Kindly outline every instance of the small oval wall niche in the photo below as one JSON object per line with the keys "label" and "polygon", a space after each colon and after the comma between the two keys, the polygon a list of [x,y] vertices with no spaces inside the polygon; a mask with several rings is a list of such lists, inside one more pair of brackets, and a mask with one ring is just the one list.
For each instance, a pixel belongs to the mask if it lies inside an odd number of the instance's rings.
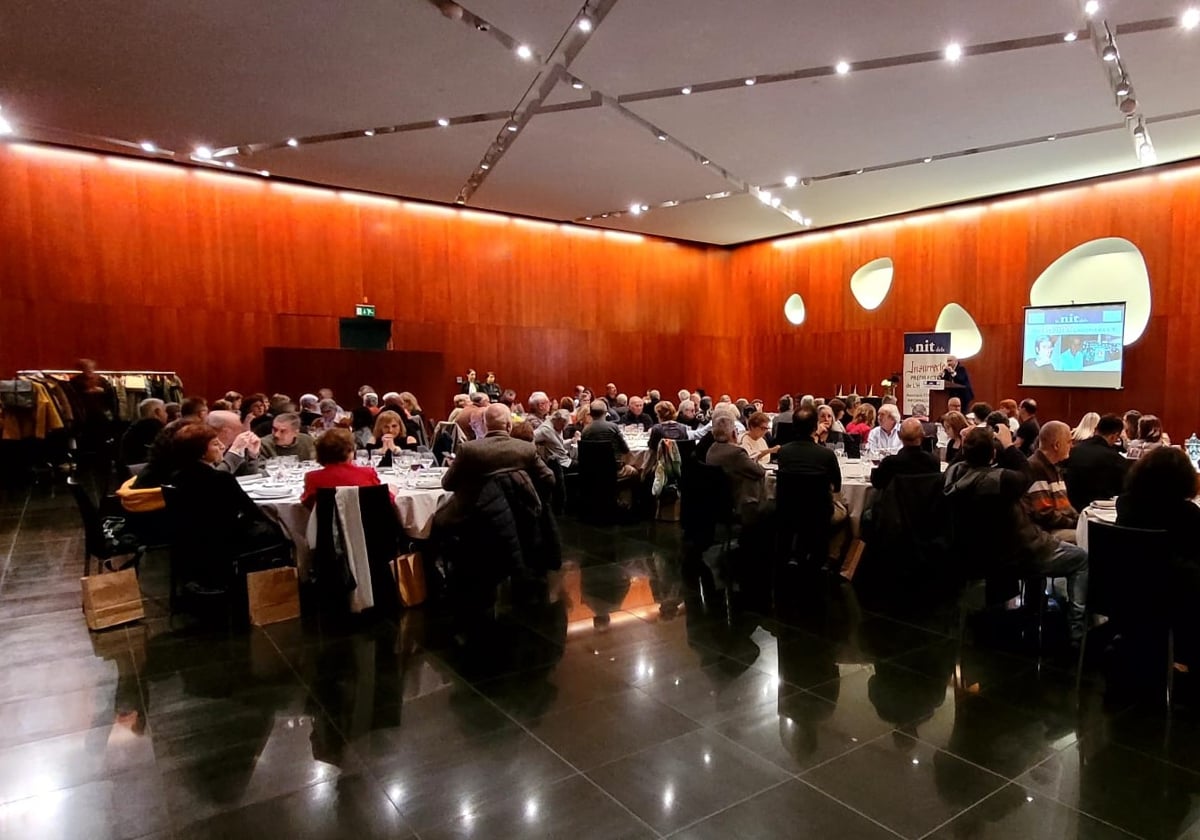
{"label": "small oval wall niche", "polygon": [[788,321],[794,325],[801,325],[804,321],[806,317],[806,309],[803,299],[800,294],[794,292],[786,301],[784,305],[784,314]]}
{"label": "small oval wall niche", "polygon": [[868,262],[855,271],[850,280],[851,291],[858,303],[866,310],[870,311],[879,307],[886,297],[891,287],[894,273],[893,260],[887,256]]}
{"label": "small oval wall niche", "polygon": [[945,305],[938,317],[935,327],[935,332],[949,332],[951,336],[951,353],[960,359],[967,359],[977,354],[982,348],[982,336],[973,318],[966,309],[956,302],[952,302]]}
{"label": "small oval wall niche", "polygon": [[1128,346],[1140,337],[1148,324],[1151,308],[1150,280],[1145,262],[1138,248],[1130,241],[1118,236],[1087,241],[1065,253],[1044,270],[1030,289],[1030,304],[1036,306],[1054,306],[1074,303],[1097,303],[1126,301],[1126,310],[1123,343]]}

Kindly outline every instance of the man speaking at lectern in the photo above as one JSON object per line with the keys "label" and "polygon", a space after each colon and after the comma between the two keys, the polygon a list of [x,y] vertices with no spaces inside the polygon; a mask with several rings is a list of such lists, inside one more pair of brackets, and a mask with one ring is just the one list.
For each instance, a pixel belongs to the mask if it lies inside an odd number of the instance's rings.
{"label": "man speaking at lectern", "polygon": [[969,406],[974,402],[974,394],[967,369],[961,364],[955,356],[948,356],[942,377],[947,383],[960,386],[962,405]]}

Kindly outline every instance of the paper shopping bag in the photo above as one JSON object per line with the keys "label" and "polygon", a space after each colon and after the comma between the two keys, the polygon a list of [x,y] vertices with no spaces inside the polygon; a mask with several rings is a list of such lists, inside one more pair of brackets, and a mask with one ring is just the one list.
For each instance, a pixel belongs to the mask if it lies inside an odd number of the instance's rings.
{"label": "paper shopping bag", "polygon": [[252,624],[259,626],[286,621],[300,616],[300,606],[297,573],[296,568],[289,566],[248,573],[246,579],[249,607],[249,617]]}
{"label": "paper shopping bag", "polygon": [[852,580],[863,554],[866,544],[861,539],[857,539],[852,542],[845,559],[840,570],[840,575],[847,580]]}
{"label": "paper shopping bag", "polygon": [[83,608],[89,629],[97,630],[137,620],[144,617],[144,609],[137,576],[133,569],[125,569],[117,572],[90,576],[81,578]]}
{"label": "paper shopping bag", "polygon": [[397,581],[401,603],[407,607],[412,607],[422,604],[426,598],[426,585],[423,561],[419,552],[399,555],[391,564],[393,573]]}

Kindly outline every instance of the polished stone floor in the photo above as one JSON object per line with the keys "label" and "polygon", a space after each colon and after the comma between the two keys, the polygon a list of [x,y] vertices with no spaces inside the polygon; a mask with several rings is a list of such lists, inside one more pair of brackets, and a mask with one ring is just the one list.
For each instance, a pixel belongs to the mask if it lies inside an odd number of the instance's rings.
{"label": "polished stone floor", "polygon": [[1069,658],[1039,658],[1018,643],[957,641],[957,610],[892,592],[874,596],[821,581],[780,579],[773,598],[744,594],[730,601],[680,573],[678,528],[663,522],[603,530],[563,521],[568,559],[545,604],[501,607],[491,616],[458,628],[434,609],[348,627],[295,621],[237,632],[201,628],[165,614],[162,559],[148,558],[143,574],[148,619],[129,627],[89,634],[78,608],[82,542],[69,497],[44,490],[4,497],[0,517],[0,838],[479,838],[790,837],[1088,838],[1200,836],[1200,716],[1183,707],[1168,723],[1155,691],[1106,691],[1100,668],[1091,669],[1077,703]]}

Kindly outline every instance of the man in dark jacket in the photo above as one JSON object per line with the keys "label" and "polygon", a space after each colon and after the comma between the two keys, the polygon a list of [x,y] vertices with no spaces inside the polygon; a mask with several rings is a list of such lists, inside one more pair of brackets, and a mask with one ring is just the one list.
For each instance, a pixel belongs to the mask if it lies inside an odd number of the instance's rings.
{"label": "man in dark jacket", "polygon": [[914,416],[902,421],[899,433],[903,448],[896,454],[887,457],[871,472],[871,485],[880,490],[886,488],[894,477],[900,475],[938,474],[940,470],[940,463],[938,458],[922,449],[924,431],[922,422]]}
{"label": "man in dark jacket", "polygon": [[[1070,627],[1072,640],[1082,638],[1084,606],[1086,602],[1088,564],[1086,551],[1078,546],[1060,541],[1036,525],[1028,515],[1021,501],[1032,482],[1026,459],[1014,445],[1012,433],[1008,426],[1000,424],[994,433],[989,427],[978,427],[968,431],[963,446],[963,460],[951,466],[945,477],[945,495],[960,513],[986,511],[996,519],[987,521],[971,520],[968,533],[955,533],[957,548],[986,547],[994,556],[1012,562],[1018,572],[1025,575],[1065,577],[1070,601]],[[956,527],[963,524],[962,519],[956,519]]]}
{"label": "man in dark jacket", "polygon": [[1064,465],[1068,497],[1075,511],[1081,511],[1094,501],[1111,499],[1121,492],[1130,462],[1119,453],[1118,446],[1123,428],[1122,418],[1113,414],[1106,414],[1099,420],[1094,435],[1075,445]]}
{"label": "man in dark jacket", "polygon": [[156,438],[166,424],[165,402],[155,398],[147,398],[138,403],[139,419],[133,423],[121,438],[119,454],[120,465],[143,464],[148,463],[150,449]]}
{"label": "man in dark jacket", "polygon": [[627,478],[636,474],[636,468],[622,462],[623,456],[629,453],[629,447],[618,427],[607,419],[608,405],[602,400],[593,400],[589,410],[592,422],[581,432],[580,442],[600,442],[609,444],[613,450],[614,467],[618,472],[618,478]]}
{"label": "man in dark jacket", "polygon": [[497,473],[513,470],[525,470],[535,487],[540,489],[552,487],[555,481],[554,474],[538,456],[535,444],[511,438],[511,411],[501,403],[487,406],[485,413],[487,433],[484,438],[463,443],[450,467],[442,478],[442,487],[455,495],[437,512],[435,520],[436,525],[448,525],[465,520],[474,509],[484,486]]}

